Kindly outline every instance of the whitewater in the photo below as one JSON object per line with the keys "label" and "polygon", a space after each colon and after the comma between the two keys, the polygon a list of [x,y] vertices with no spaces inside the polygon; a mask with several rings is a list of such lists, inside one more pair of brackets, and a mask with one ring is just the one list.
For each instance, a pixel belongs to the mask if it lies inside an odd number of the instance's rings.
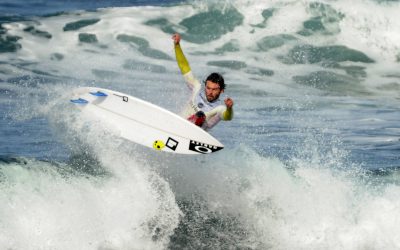
{"label": "whitewater", "polygon": [[[310,1],[273,0],[267,1],[239,0],[235,1],[137,2],[122,1],[120,5],[97,6],[93,0],[75,10],[59,4],[46,14],[34,8],[30,14],[14,15],[5,12],[27,3],[0,3],[0,249],[111,249],[361,249],[400,249],[400,181],[399,177],[400,123],[399,93],[400,87],[400,40],[399,1],[366,0]],[[229,96],[234,100],[235,118],[229,122],[222,122],[209,132],[225,145],[225,149],[212,155],[190,156],[174,155],[153,151],[120,138],[104,125],[83,117],[70,101],[72,89],[83,86],[96,86],[126,93],[179,113],[190,95],[176,63],[171,35],[177,31],[182,35],[181,46],[196,77],[203,81],[210,72],[221,72],[228,86],[222,98]],[[94,3],[96,9],[84,8]]]}

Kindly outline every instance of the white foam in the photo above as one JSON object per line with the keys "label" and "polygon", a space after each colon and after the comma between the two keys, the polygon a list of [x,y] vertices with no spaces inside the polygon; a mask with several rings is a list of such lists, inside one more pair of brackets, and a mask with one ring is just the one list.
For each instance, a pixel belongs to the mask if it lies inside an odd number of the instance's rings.
{"label": "white foam", "polygon": [[[81,85],[94,85],[120,90],[158,104],[179,107],[171,97],[184,96],[184,85],[175,62],[146,58],[133,48],[116,40],[116,35],[125,34],[142,37],[148,40],[151,47],[174,57],[171,35],[143,24],[150,19],[165,18],[176,24],[203,9],[196,6],[111,8],[92,13],[71,14],[39,19],[38,29],[48,31],[54,37],[50,40],[34,37],[21,30],[29,24],[9,24],[10,34],[22,36],[22,50],[14,54],[4,54],[5,60],[15,61],[20,59],[39,63],[28,67],[74,78],[54,87],[46,86],[31,91],[56,96],[45,104],[26,93],[32,100],[19,116],[28,119],[33,116],[45,116],[61,141],[72,149],[79,149],[79,142],[85,141],[111,176],[105,177],[72,176],[66,179],[53,170],[54,166],[41,162],[29,162],[29,168],[14,165],[1,170],[8,178],[21,178],[4,183],[12,185],[2,187],[0,213],[0,244],[1,248],[84,249],[112,248],[157,249],[165,247],[181,216],[174,195],[185,196],[199,192],[211,208],[225,214],[234,214],[249,233],[248,242],[252,248],[294,249],[395,249],[399,247],[398,229],[399,211],[398,186],[383,185],[381,190],[370,190],[351,172],[338,173],[335,168],[351,168],[345,160],[346,153],[335,147],[326,154],[321,152],[327,145],[309,138],[291,154],[292,173],[281,160],[261,156],[247,151],[247,147],[274,147],[273,143],[258,143],[250,138],[269,140],[273,135],[268,126],[281,126],[279,146],[292,151],[297,137],[338,135],[356,119],[359,125],[369,129],[384,128],[391,120],[365,111],[363,119],[351,112],[362,108],[363,104],[382,104],[379,95],[373,88],[380,85],[381,73],[396,69],[389,55],[396,52],[398,38],[389,31],[399,26],[394,11],[375,2],[351,1],[325,1],[347,15],[340,24],[342,32],[334,37],[299,37],[302,42],[317,46],[339,44],[363,51],[378,61],[377,66],[368,66],[369,79],[374,79],[362,84],[378,95],[377,99],[340,98],[323,96],[320,91],[293,84],[292,77],[323,69],[316,65],[287,65],[276,60],[276,56],[286,54],[290,45],[267,52],[255,51],[256,42],[264,36],[296,32],[310,16],[306,8],[311,1],[271,1],[265,4],[258,1],[237,1],[233,3],[245,17],[244,24],[217,40],[201,45],[182,40],[182,46],[196,75],[200,78],[214,68],[206,65],[210,60],[241,60],[252,66],[272,69],[275,73],[273,77],[248,75],[239,70],[223,68],[230,86],[237,87],[235,121],[214,131],[231,144],[221,154],[194,160],[173,159],[161,157],[163,178],[153,171],[155,165],[143,163],[134,150],[109,135],[106,128],[90,126],[74,112],[65,89]],[[167,73],[138,72],[122,69],[123,62],[131,58],[166,67]],[[216,55],[197,55],[192,52],[210,52],[233,39],[240,40],[240,51]],[[100,22],[77,31],[62,32],[65,23],[90,18],[101,18]],[[79,44],[77,34],[82,32],[97,34],[100,45],[107,45],[106,50],[98,45]],[[276,13],[269,19],[265,30],[252,27],[262,21],[261,13],[265,8],[277,8]],[[118,79],[97,79],[92,73],[92,69],[115,71],[119,74]],[[157,241],[153,241],[152,223],[159,223],[165,234]],[[333,108],[312,110],[308,105],[329,103]],[[377,14],[369,28],[367,18],[376,6]],[[62,53],[65,59],[59,61],[51,60],[51,53]],[[265,96],[255,97],[245,91],[264,90]],[[347,139],[375,142],[370,138],[349,136]],[[394,135],[376,137],[376,141],[393,140]],[[256,112],[260,109],[273,110],[264,117]],[[15,69],[14,74],[30,73],[28,69]],[[379,25],[385,25],[383,33],[379,33]],[[334,116],[334,122],[322,119]],[[187,97],[178,98],[177,102],[184,102]],[[393,124],[391,134],[395,133],[397,128]],[[292,114],[304,108],[308,111]],[[234,149],[241,144],[244,148]]]}
{"label": "white foam", "polygon": [[[159,249],[166,248],[169,238],[178,224],[181,213],[175,201],[175,196],[171,191],[168,183],[152,170],[153,168],[141,161],[139,155],[131,154],[128,148],[105,127],[100,124],[94,125],[91,120],[87,120],[68,103],[69,94],[64,92],[65,96],[42,105],[38,104],[30,109],[33,115],[46,117],[60,140],[81,158],[82,162],[100,169],[100,175],[91,175],[78,171],[73,174],[69,171],[74,166],[66,164],[55,165],[41,161],[28,160],[26,165],[17,164],[1,165],[0,172],[3,180],[0,184],[0,217],[4,219],[0,223],[0,248],[5,249],[124,249]],[[60,95],[57,91],[64,87],[59,85],[55,94]],[[92,159],[83,159],[91,154]],[[23,116],[29,117],[28,111]],[[86,146],[82,145],[83,140]]]}
{"label": "white foam", "polygon": [[[210,160],[214,162],[222,162],[218,165],[213,165],[208,162],[204,162],[199,166],[195,163],[191,166],[186,166],[184,172],[180,171],[179,177],[169,176],[170,180],[175,183],[177,191],[180,195],[190,195],[194,193],[207,197],[206,201],[211,210],[224,215],[234,215],[242,224],[248,234],[245,245],[252,248],[289,249],[359,249],[367,246],[373,249],[396,249],[400,243],[400,239],[397,235],[398,225],[397,221],[400,217],[398,195],[399,186],[384,185],[378,190],[365,184],[361,178],[361,174],[356,169],[343,172],[329,166],[340,166],[342,159],[334,150],[331,156],[319,155],[319,160],[313,161],[310,165],[310,160],[298,158],[291,172],[280,160],[261,157],[244,149],[230,153],[229,160],[225,157]],[[330,156],[332,161],[326,161]],[[171,174],[174,168],[169,168]]]}
{"label": "white foam", "polygon": [[97,249],[101,248],[118,249],[159,249],[165,247],[173,230],[177,225],[180,212],[174,202],[174,196],[168,189],[168,185],[162,180],[148,172],[138,169],[137,164],[131,159],[124,159],[125,156],[112,158],[108,155],[109,160],[102,162],[105,166],[114,169],[112,175],[104,177],[76,176],[70,176],[62,177],[56,170],[54,165],[41,162],[28,161],[27,168],[20,165],[11,165],[3,166],[1,170],[2,175],[7,181],[2,183],[0,199],[1,203],[0,213],[2,218],[0,225],[0,247],[4,249]]}
{"label": "white foam", "polygon": [[[277,83],[282,89],[267,86],[259,86],[269,91],[295,95],[298,91],[293,84],[293,76],[302,75],[319,70],[327,70],[315,65],[285,65],[275,58],[286,54],[292,46],[286,46],[265,52],[254,51],[257,41],[264,37],[282,34],[291,34],[297,37],[300,43],[307,43],[315,46],[334,45],[343,45],[362,52],[378,62],[367,66],[368,80],[362,84],[377,93],[392,95],[389,91],[376,90],[377,86],[390,82],[381,76],[396,72],[397,65],[395,61],[399,48],[397,42],[400,38],[392,30],[398,30],[400,25],[396,18],[396,3],[385,5],[370,1],[353,1],[350,5],[344,1],[325,1],[331,7],[345,16],[338,24],[341,33],[330,36],[317,35],[306,37],[295,34],[302,29],[302,23],[313,16],[308,7],[313,1],[272,1],[266,4],[255,1],[239,1],[226,2],[238,9],[244,17],[244,23],[219,39],[203,45],[183,41],[182,45],[194,71],[200,78],[210,70],[206,62],[214,60],[240,60],[246,62],[248,66],[272,69],[275,73],[273,77],[253,76],[225,68],[227,80],[246,82],[251,77],[260,78],[255,83],[266,81]],[[138,7],[101,9],[97,12],[77,12],[77,13],[38,19],[37,29],[47,31],[53,36],[50,40],[33,36],[21,30],[32,23],[22,23],[6,24],[10,34],[24,37],[19,42],[23,47],[17,54],[20,59],[39,62],[38,68],[45,68],[50,72],[55,72],[59,75],[69,76],[88,81],[95,79],[91,70],[96,69],[114,71],[127,78],[141,79],[154,77],[154,73],[143,74],[122,69],[123,64],[127,59],[137,58],[141,61],[164,66],[170,74],[178,71],[174,62],[153,59],[142,56],[137,50],[116,40],[117,35],[124,34],[142,37],[149,41],[151,48],[158,49],[174,58],[171,34],[166,34],[156,27],[151,27],[144,24],[147,20],[162,18],[166,19],[184,32],[184,28],[178,25],[180,21],[204,10],[206,8],[195,4],[166,7]],[[192,55],[194,51],[210,52],[233,39],[239,40],[240,52],[228,52],[224,55]],[[67,23],[79,20],[99,18],[100,22],[75,31],[63,32],[63,27]],[[85,32],[97,35],[99,45],[79,43],[77,34]],[[257,28],[253,26],[264,21],[261,15],[262,11],[269,8],[275,8],[274,14],[267,22],[266,28]],[[61,61],[50,61],[51,53],[59,53],[65,56]],[[375,14],[370,16],[371,8]],[[108,49],[101,48],[104,44]]]}

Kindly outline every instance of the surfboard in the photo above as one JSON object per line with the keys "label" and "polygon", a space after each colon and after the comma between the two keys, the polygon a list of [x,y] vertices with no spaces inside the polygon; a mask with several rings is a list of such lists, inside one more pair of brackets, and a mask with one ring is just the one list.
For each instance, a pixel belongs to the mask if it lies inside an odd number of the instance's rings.
{"label": "surfboard", "polygon": [[207,154],[216,152],[224,148],[223,144],[211,135],[199,127],[176,114],[170,111],[151,103],[135,97],[119,92],[107,89],[92,87],[82,87],[73,90],[73,95],[70,101],[78,107],[84,113],[91,114],[102,122],[107,123],[113,127],[119,136],[136,143],[156,150],[161,151],[179,154]]}

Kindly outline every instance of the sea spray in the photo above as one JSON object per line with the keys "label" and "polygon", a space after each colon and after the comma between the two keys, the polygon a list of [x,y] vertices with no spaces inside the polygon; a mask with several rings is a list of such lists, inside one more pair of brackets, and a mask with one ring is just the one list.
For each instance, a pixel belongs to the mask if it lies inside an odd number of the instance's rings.
{"label": "sea spray", "polygon": [[[4,248],[24,249],[36,246],[46,249],[130,249],[229,248],[236,247],[252,249],[399,249],[398,226],[398,120],[399,114],[397,93],[399,89],[397,34],[392,34],[399,24],[397,17],[398,2],[370,1],[346,1],[226,1],[221,5],[203,1],[198,5],[190,3],[175,5],[100,9],[96,11],[81,11],[29,18],[2,18],[0,46],[13,48],[1,54],[0,87],[0,113],[3,117],[0,128],[1,205],[0,242]],[[181,44],[195,76],[201,79],[212,71],[222,72],[227,83],[226,93],[235,100],[235,116],[232,122],[222,124],[209,131],[224,143],[226,149],[212,156],[177,157],[146,150],[121,139],[106,125],[80,117],[76,107],[69,102],[71,90],[81,86],[94,86],[112,89],[144,99],[178,113],[187,100],[189,92],[175,62],[171,34],[177,31],[185,37]],[[213,29],[189,29],[187,24],[206,23],[207,19],[221,27],[214,35]],[[74,30],[63,31],[69,23],[82,24],[87,20],[100,21]]]}

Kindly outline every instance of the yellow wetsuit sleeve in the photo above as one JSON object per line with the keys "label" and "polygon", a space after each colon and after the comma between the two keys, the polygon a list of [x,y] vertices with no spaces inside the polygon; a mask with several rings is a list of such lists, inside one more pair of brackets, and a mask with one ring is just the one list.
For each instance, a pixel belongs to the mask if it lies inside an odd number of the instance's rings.
{"label": "yellow wetsuit sleeve", "polygon": [[189,72],[191,71],[190,65],[189,64],[180,46],[180,44],[176,44],[174,45],[175,49],[175,53],[177,62],[182,74],[184,75]]}
{"label": "yellow wetsuit sleeve", "polygon": [[223,119],[224,121],[228,121],[233,119],[233,109],[231,108],[228,109],[228,107],[223,113]]}

